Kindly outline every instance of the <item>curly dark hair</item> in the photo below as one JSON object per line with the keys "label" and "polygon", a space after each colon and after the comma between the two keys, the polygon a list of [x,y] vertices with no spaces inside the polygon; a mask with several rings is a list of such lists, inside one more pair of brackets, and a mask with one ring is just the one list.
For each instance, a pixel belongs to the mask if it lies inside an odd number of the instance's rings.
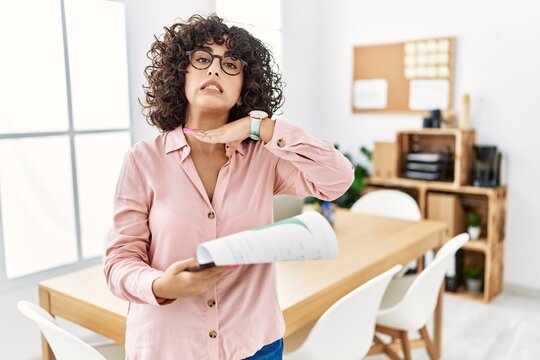
{"label": "curly dark hair", "polygon": [[188,102],[184,90],[186,69],[190,65],[187,52],[213,42],[226,46],[233,56],[240,58],[248,64],[244,69],[244,77],[241,93],[241,105],[235,105],[229,113],[228,122],[244,117],[252,110],[262,110],[268,113],[270,117],[283,105],[283,84],[280,73],[273,70],[276,65],[272,54],[263,43],[244,29],[234,26],[230,27],[223,23],[223,19],[214,14],[205,18],[199,15],[193,15],[185,22],[176,23],[168,28],[164,27],[165,33],[159,38],[154,35],[155,40],[146,56],[153,62],[143,70],[149,85],[143,85],[145,93],[146,105],[139,101],[143,108],[142,112],[149,124],[158,128],[163,132],[185,125],[185,118]]}

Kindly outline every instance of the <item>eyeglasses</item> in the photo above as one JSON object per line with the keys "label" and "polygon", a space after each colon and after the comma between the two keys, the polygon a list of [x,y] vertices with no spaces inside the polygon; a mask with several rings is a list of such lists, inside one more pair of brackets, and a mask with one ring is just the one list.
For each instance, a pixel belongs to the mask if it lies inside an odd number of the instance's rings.
{"label": "eyeglasses", "polygon": [[193,67],[197,69],[202,70],[209,68],[213,62],[215,57],[219,59],[220,67],[226,74],[234,76],[239,74],[247,64],[246,62],[238,58],[230,56],[223,56],[211,54],[209,51],[199,49],[199,50],[188,51],[187,53],[189,57],[190,63]]}

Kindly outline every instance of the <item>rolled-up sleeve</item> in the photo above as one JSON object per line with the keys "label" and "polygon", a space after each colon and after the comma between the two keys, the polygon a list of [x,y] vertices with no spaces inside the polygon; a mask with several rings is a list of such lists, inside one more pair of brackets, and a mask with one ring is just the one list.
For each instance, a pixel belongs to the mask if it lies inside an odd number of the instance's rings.
{"label": "rolled-up sleeve", "polygon": [[339,152],[330,142],[310,136],[300,128],[276,119],[274,131],[272,138],[264,147],[278,158],[276,164],[276,177],[274,187],[274,195],[281,194],[295,195],[300,197],[313,196],[325,201],[332,201],[345,193],[354,180],[354,168],[350,161]]}
{"label": "rolled-up sleeve", "polygon": [[117,184],[114,202],[114,211],[113,226],[109,233],[109,241],[105,256],[104,271],[108,287],[118,297],[134,303],[162,305],[166,303],[157,300],[152,290],[152,284],[157,278],[163,275],[163,271],[151,268],[148,253],[151,238],[148,223],[149,206],[151,193],[144,182],[132,152],[128,151],[124,159]]}

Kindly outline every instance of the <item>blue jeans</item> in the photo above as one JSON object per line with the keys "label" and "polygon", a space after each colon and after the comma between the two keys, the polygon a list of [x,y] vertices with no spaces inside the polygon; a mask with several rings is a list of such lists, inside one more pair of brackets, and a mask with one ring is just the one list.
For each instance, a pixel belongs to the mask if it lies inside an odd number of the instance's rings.
{"label": "blue jeans", "polygon": [[283,338],[276,341],[263,347],[253,355],[249,357],[243,360],[282,360],[283,350]]}

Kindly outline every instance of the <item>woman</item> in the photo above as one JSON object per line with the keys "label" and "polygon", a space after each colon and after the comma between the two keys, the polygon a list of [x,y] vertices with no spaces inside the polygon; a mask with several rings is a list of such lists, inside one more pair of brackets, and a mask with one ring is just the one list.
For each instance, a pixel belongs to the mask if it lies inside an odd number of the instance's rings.
{"label": "woman", "polygon": [[[284,324],[276,292],[274,264],[216,267],[197,272],[185,271],[196,263],[193,257],[199,243],[273,222],[272,196],[278,194],[292,194],[300,197],[313,196],[327,200],[335,199],[346,191],[353,179],[353,165],[327,142],[311,137],[298,127],[269,118],[282,104],[282,78],[272,70],[272,56],[262,43],[242,28],[226,26],[216,15],[206,18],[196,16],[167,28],[163,39],[156,39],[149,52],[153,64],[146,68],[146,115],[149,123],[163,131],[156,138],[135,144],[126,155],[116,189],[114,221],[105,261],[105,274],[108,285],[115,295],[130,302],[126,338],[127,359],[281,359]],[[265,111],[250,114],[252,110]]]}

